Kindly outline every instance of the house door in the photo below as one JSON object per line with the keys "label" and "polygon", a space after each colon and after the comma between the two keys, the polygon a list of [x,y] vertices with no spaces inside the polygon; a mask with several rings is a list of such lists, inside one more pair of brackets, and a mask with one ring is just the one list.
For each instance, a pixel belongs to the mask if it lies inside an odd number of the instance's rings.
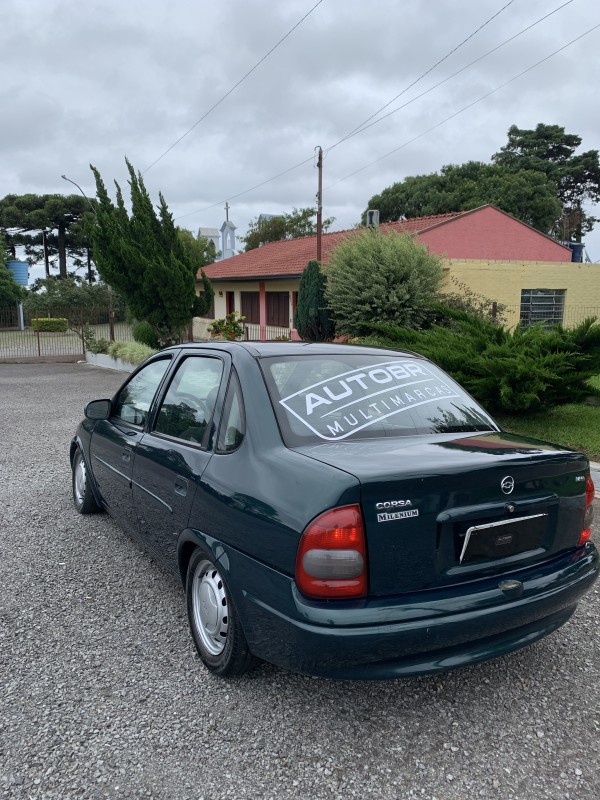
{"label": "house door", "polygon": [[258,324],[260,323],[259,308],[259,291],[249,292],[242,291],[241,294],[241,312],[245,319],[245,323]]}
{"label": "house door", "polygon": [[277,327],[290,328],[289,313],[289,292],[267,292],[267,325]]}

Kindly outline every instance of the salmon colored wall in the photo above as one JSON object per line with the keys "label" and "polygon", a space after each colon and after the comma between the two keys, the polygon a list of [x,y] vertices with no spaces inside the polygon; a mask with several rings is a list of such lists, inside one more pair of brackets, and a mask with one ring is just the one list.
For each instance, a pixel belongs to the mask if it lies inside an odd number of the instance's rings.
{"label": "salmon colored wall", "polygon": [[513,261],[571,262],[571,251],[558,243],[540,234],[509,216],[493,208],[483,208],[418,235],[418,241],[428,246],[432,251],[450,258]]}

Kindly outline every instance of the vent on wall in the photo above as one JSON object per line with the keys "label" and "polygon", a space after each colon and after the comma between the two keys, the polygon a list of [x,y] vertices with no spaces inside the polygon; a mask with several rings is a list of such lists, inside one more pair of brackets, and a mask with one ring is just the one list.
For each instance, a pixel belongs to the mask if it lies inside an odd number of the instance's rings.
{"label": "vent on wall", "polygon": [[379,210],[374,210],[372,209],[367,211],[366,218],[366,225],[370,227],[374,227],[379,226],[379,219],[380,215]]}

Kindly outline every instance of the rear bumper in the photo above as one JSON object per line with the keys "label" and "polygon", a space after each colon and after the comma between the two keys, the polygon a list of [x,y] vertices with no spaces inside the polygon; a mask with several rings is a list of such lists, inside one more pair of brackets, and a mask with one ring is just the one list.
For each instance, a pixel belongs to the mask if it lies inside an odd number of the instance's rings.
{"label": "rear bumper", "polygon": [[503,576],[444,589],[376,600],[333,602],[312,602],[300,595],[291,579],[237,552],[228,551],[227,557],[230,585],[251,650],[259,657],[292,671],[339,678],[384,679],[441,671],[472,664],[505,654],[537,641],[565,623],[573,613],[580,598],[593,584],[599,573],[599,556],[593,544],[589,544],[549,562],[511,575],[523,583],[523,593],[519,599],[508,599],[497,586]]}

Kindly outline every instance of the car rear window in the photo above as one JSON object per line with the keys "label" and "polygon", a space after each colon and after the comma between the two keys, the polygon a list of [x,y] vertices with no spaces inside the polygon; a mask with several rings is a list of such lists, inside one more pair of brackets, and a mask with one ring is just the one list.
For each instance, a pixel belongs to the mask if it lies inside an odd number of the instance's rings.
{"label": "car rear window", "polygon": [[394,356],[365,353],[366,354],[306,355],[263,358],[260,363],[284,440],[289,447],[321,441],[339,441],[349,439],[423,435],[435,433],[476,432],[499,430],[492,418],[457,384],[442,371],[426,360],[402,355]]}

